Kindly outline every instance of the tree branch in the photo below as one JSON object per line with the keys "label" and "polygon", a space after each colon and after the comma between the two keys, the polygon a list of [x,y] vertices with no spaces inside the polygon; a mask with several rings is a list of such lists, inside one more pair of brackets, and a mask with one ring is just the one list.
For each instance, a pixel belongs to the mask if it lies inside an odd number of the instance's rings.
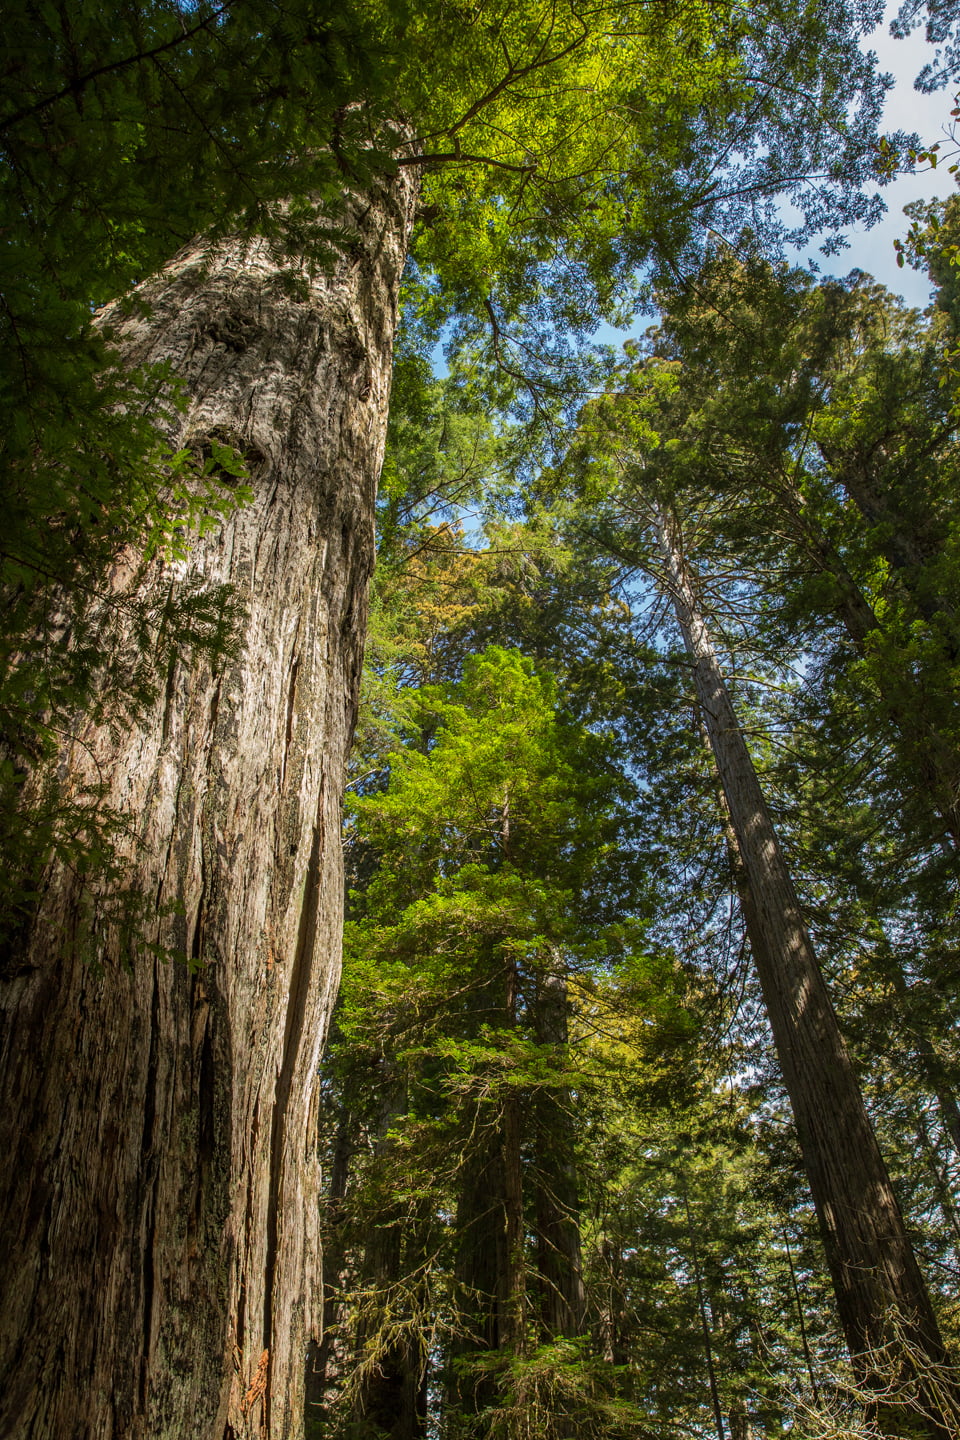
{"label": "tree branch", "polygon": [[156,58],[160,54],[177,47],[217,21],[230,9],[235,0],[226,0],[223,4],[190,29],[153,48],[98,67],[74,79],[60,90],[0,120],[0,133],[69,96],[75,96],[92,82],[109,73]]}

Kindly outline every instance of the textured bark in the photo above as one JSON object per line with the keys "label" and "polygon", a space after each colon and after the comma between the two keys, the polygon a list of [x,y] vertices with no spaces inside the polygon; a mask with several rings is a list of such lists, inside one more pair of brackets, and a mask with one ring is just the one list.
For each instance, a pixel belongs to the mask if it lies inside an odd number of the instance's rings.
{"label": "textured bark", "polygon": [[498,1125],[487,1131],[465,1156],[462,1164],[456,1219],[457,1248],[455,1274],[461,1331],[452,1339],[448,1403],[456,1412],[474,1416],[498,1401],[497,1385],[488,1372],[475,1373],[465,1362],[501,1347],[501,1329],[499,1307],[500,1280],[504,1269],[504,1193],[503,1158]]}
{"label": "textured bark", "polygon": [[[515,1353],[522,1353],[525,1345],[526,1323],[525,1224],[524,1211],[521,1098],[517,1090],[507,1086],[501,1104],[500,1133],[504,1184],[503,1201],[504,1205],[502,1262],[499,1275],[500,1346]],[[515,962],[508,958],[505,963],[506,1017],[508,1026],[516,1029],[519,992],[519,976]]]}
{"label": "textured bark", "polygon": [[[867,1384],[875,1380],[872,1356],[902,1338],[927,1361],[941,1366],[946,1357],[937,1324],[825,985],[778,840],[699,607],[695,580],[674,521],[661,511],[657,524],[670,593],[694,669],[694,680],[742,864],[740,895],[745,923],[799,1137],[800,1146],[824,1242],[841,1322],[855,1364]],[[927,1433],[941,1433],[934,1415],[927,1414]]]}
{"label": "textured bark", "polygon": [[[334,1140],[327,1162],[327,1168],[322,1265],[322,1317],[320,1338],[308,1343],[305,1383],[306,1434],[321,1431],[327,1419],[330,1402],[342,1377],[345,1360],[343,1343],[338,1331],[346,1285],[346,1247],[343,1234],[345,1216],[344,1207],[347,1191],[354,1140],[353,1117],[345,1105],[338,1110]],[[330,1040],[335,1044],[335,1032]]]}
{"label": "textured bark", "polygon": [[[398,283],[415,195],[410,172],[347,201],[354,238],[331,271],[292,290],[263,242],[189,246],[142,289],[150,316],[112,316],[131,364],[169,360],[192,397],[179,442],[235,441],[250,459],[257,501],[197,545],[187,565],[154,565],[144,583],[158,598],[190,576],[234,583],[247,606],[243,653],[218,669],[177,664],[155,717],[130,733],[82,724],[58,762],[67,784],[102,777],[108,802],[129,818],[131,883],[152,907],[180,906],[158,924],[157,938],[201,962],[195,976],[183,964],[137,959],[126,969],[95,892],[61,867],[50,870],[21,974],[3,986],[0,1037],[3,1256],[0,1262],[0,1434],[20,1440],[139,1437],[297,1437],[302,1433],[304,1356],[318,1329],[318,1184],[313,1106],[317,1064],[338,971],[342,898],[339,811],[343,767],[354,716],[373,543],[373,501],[382,455]],[[94,967],[79,952],[80,919],[89,906]],[[120,591],[135,568],[133,557],[112,579]]]}

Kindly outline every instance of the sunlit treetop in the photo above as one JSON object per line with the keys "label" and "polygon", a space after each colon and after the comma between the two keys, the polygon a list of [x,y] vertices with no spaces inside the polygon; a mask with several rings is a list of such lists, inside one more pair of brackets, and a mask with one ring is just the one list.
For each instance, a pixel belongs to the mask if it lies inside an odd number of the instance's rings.
{"label": "sunlit treetop", "polygon": [[576,3],[346,3],[165,0],[149,5],[22,6],[8,18],[0,140],[7,221],[2,277],[10,321],[53,300],[97,304],[123,291],[196,233],[239,223],[281,234],[300,253],[324,255],[329,236],[309,225],[311,215],[334,209],[345,180],[361,185],[402,133],[415,137],[400,159],[425,171],[418,256],[458,301],[484,309],[495,274],[506,315],[537,286],[565,292],[557,317],[587,323],[628,292],[637,264],[652,255],[669,264],[704,227],[783,231],[769,204],[784,193],[798,205],[804,230],[828,228],[876,208],[857,188],[870,173],[883,88],[856,41],[876,18],[869,6],[772,0],[763,6],[696,3]]}
{"label": "sunlit treetop", "polygon": [[[109,510],[148,517],[164,462],[155,433],[117,434],[117,372],[102,386],[107,355],[92,322],[94,309],[150,274],[196,232],[257,231],[304,263],[324,264],[340,234],[344,188],[362,191],[397,165],[415,166],[423,180],[408,303],[430,332],[449,320],[480,374],[497,377],[496,404],[532,394],[537,405],[562,410],[576,345],[604,319],[623,319],[647,276],[691,265],[705,237],[716,229],[777,245],[787,232],[775,206],[784,194],[798,207],[803,233],[841,224],[876,207],[859,186],[871,172],[883,86],[856,42],[873,11],[836,0],[768,0],[761,8],[725,3],[553,0],[407,4],[368,0],[242,0],[101,4],[82,0],[68,9],[28,3],[8,15],[0,135],[3,244],[0,250],[0,388],[9,417],[3,454],[10,508],[1,514],[19,585],[40,570],[57,573],[70,557],[48,555],[46,515]],[[149,403],[158,378],[146,376],[131,391],[129,413]]]}

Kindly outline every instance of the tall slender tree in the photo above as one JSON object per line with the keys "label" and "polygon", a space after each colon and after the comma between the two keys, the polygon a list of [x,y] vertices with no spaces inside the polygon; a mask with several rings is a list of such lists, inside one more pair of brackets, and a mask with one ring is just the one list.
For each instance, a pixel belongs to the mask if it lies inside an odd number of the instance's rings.
{"label": "tall slender tree", "polygon": [[[613,467],[611,513],[620,513],[633,537],[632,559],[655,577],[672,604],[692,668],[692,679],[723,793],[732,834],[743,918],[793,1113],[834,1286],[838,1310],[854,1364],[865,1383],[883,1396],[902,1374],[911,1376],[928,1433],[945,1434],[951,1423],[938,1398],[947,1357],[938,1325],[822,974],[793,881],[707,626],[700,584],[679,514],[684,481],[673,487],[668,445],[659,453],[660,437],[652,427],[656,408],[672,390],[669,372],[651,377],[647,400],[632,406],[629,393],[587,419],[582,446]],[[640,545],[644,532],[655,539],[660,563]],[[654,458],[645,460],[644,440]]]}
{"label": "tall slender tree", "polygon": [[[655,523],[664,558],[666,582],[693,666],[693,677],[744,871],[741,893],[745,921],[820,1223],[840,1314],[855,1365],[866,1380],[884,1390],[891,1382],[884,1370],[888,1350],[895,1364],[944,1366],[946,1356],[939,1330],[822,976],[792,881],[703,617],[694,576],[676,520],[658,507]],[[946,1423],[935,1412],[936,1383],[925,1391],[922,1373],[917,1377],[932,1434]],[[896,1355],[902,1340],[907,1341],[906,1362]]]}

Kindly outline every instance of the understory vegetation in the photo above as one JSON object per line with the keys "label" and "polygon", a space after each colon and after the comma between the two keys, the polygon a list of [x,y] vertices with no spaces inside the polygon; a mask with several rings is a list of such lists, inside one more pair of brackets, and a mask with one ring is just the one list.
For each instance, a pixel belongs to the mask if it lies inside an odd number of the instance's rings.
{"label": "understory vegetation", "polygon": [[[681,290],[660,293],[661,323],[629,353],[604,394],[585,403],[558,459],[529,480],[516,430],[488,421],[461,369],[437,380],[411,356],[402,362],[384,492],[374,620],[345,823],[351,896],[343,984],[324,1072],[323,1130],[327,1152],[325,1340],[316,1360],[312,1423],[318,1436],[544,1437],[886,1433],[926,1432],[929,1396],[904,1360],[903,1323],[887,1310],[888,1341],[850,1363],[798,1138],[751,951],[741,851],[711,749],[657,526],[668,513],[817,954],[944,1338],[957,1335],[958,1191],[957,909],[957,422],[949,374],[958,321],[949,285],[924,317],[860,274],[830,282],[717,248]],[[949,1362],[940,1371],[938,1433],[954,1433],[958,1414]],[[818,1102],[834,1125],[838,1098],[824,1089]]]}

